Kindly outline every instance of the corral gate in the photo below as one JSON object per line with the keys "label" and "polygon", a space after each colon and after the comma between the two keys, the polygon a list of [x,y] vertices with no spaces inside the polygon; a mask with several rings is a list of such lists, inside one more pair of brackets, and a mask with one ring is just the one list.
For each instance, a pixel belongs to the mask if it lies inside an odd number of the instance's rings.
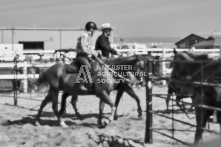
{"label": "corral gate", "polygon": [[[153,132],[157,133],[170,138],[180,143],[187,145],[191,145],[193,143],[187,142],[175,137],[175,132],[181,131],[182,132],[188,131],[194,133],[195,133],[195,130],[189,130],[181,129],[179,130],[175,129],[175,126],[176,122],[179,123],[190,126],[195,128],[197,126],[193,123],[190,123],[184,120],[182,120],[175,118],[175,113],[173,112],[178,111],[174,109],[175,104],[174,103],[175,100],[171,99],[172,103],[171,117],[163,114],[158,113],[153,107],[153,101],[152,97],[163,99],[165,100],[167,98],[167,94],[159,94],[153,93],[153,88],[155,85],[153,84],[153,80],[172,80],[178,82],[184,82],[171,79],[168,77],[157,77],[159,78],[154,77],[154,78],[150,75],[149,66],[151,62],[170,62],[168,63],[175,62],[184,62],[182,61],[178,61],[164,60],[158,61],[160,60],[147,60],[145,63],[146,71],[145,69],[146,75],[147,75],[145,79],[146,95],[146,122],[145,137],[144,142],[147,143],[152,144],[154,139]],[[153,115],[166,118],[166,119],[171,120],[171,127],[170,129],[160,128],[154,128],[153,125],[154,120],[153,119]],[[205,105],[202,104],[202,100],[200,100],[201,105],[193,106],[195,107],[199,107],[203,109],[206,109],[213,110],[215,115],[219,110],[221,112],[220,108],[213,107]],[[196,84],[200,86],[201,88],[201,94],[202,92],[202,86],[216,86],[221,87],[221,85],[220,84],[208,83],[207,83],[203,81],[199,82],[195,82],[190,84]],[[210,125],[208,123],[208,129],[204,129],[205,133],[206,132],[212,133],[216,135],[221,135],[220,132],[215,131],[209,129]],[[192,103],[181,101],[182,104],[188,105],[192,105]],[[161,132],[163,130],[170,131],[171,135]],[[201,62],[201,65],[202,65],[202,62],[206,62],[204,61],[199,61],[197,62]],[[203,74],[203,72],[201,72],[201,77]],[[194,61],[189,61],[192,62],[196,62]],[[193,142],[194,138],[193,138],[192,139]],[[213,119],[214,120],[218,118]]]}

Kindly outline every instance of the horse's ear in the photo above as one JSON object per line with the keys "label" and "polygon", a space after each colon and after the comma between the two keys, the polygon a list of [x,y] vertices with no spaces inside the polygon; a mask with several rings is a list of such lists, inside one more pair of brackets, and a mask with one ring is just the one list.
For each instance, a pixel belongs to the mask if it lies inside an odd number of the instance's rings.
{"label": "horse's ear", "polygon": [[177,52],[176,49],[174,48],[173,52],[176,56]]}

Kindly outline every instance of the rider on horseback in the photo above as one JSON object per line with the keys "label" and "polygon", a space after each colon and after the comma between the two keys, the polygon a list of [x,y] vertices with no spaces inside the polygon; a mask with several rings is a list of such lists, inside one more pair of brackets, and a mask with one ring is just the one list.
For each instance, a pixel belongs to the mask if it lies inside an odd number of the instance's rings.
{"label": "rider on horseback", "polygon": [[110,24],[111,23],[103,23],[101,27],[102,33],[98,38],[96,41],[95,50],[100,50],[102,52],[102,56],[107,58],[111,57],[108,55],[111,53],[117,55],[118,55],[117,51],[111,48],[109,38],[111,34],[112,29],[113,30]]}
{"label": "rider on horseback", "polygon": [[85,26],[85,30],[86,30],[82,35],[79,39],[78,37],[77,50],[76,63],[80,65],[87,65],[90,70],[91,67],[90,63],[89,61],[92,56],[95,52],[92,48],[92,37],[95,30],[97,30],[97,25],[93,22],[87,22]]}
{"label": "rider on horseback", "polygon": [[[77,47],[76,46],[77,51],[77,55],[75,61],[76,65],[77,63],[78,68],[76,72],[78,72],[81,65],[86,65],[89,71],[90,71],[91,67],[90,61],[92,56],[96,53],[95,52],[92,48],[92,37],[95,30],[97,30],[97,26],[94,22],[90,21],[91,22],[87,22],[85,26],[85,31],[82,35],[82,36],[78,38]],[[78,88],[82,89],[83,83],[76,83],[75,86],[76,84]],[[91,90],[90,88],[87,90]]]}
{"label": "rider on horseback", "polygon": [[[103,23],[101,27],[102,34],[98,37],[96,41],[95,50],[100,50],[102,52],[102,56],[98,54],[98,57],[103,58],[101,57],[109,58],[110,56],[110,54],[118,55],[117,51],[110,46],[110,42],[109,40],[111,33],[111,32],[113,29],[110,24],[111,23]],[[130,80],[126,78],[125,78],[120,75],[115,71],[114,70],[109,68],[117,77],[117,78],[124,79],[125,82],[129,82]],[[103,65],[105,65],[104,62]],[[99,60],[98,58],[97,60]]]}

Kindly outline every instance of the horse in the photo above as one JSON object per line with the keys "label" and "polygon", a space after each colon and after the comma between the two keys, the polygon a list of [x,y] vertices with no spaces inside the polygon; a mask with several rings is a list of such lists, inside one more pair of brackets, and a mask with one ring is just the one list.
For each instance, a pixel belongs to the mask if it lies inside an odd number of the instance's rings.
{"label": "horse", "polygon": [[[92,93],[88,92],[88,90],[74,90],[76,85],[74,81],[78,80],[78,73],[74,74],[69,74],[66,69],[68,65],[64,63],[58,63],[48,68],[48,69],[41,73],[37,81],[38,85],[45,83],[48,83],[49,87],[48,94],[42,102],[40,108],[36,117],[36,125],[39,125],[39,122],[42,111],[48,102],[52,101],[52,108],[58,120],[59,124],[63,127],[68,127],[65,123],[61,118],[61,116],[58,110],[58,96],[59,90],[63,90],[64,92],[72,95],[73,96],[93,94],[100,98],[99,114],[98,121],[98,125],[105,126],[114,119],[114,115],[116,110],[115,104],[112,101],[109,96],[110,92],[115,89],[119,89],[119,91],[126,91],[130,93],[130,88],[129,83],[123,81],[123,80],[116,77],[106,68],[102,68],[99,62],[95,60],[91,62],[92,67],[90,71],[84,66],[80,66],[84,68],[79,70],[83,70],[85,68],[87,74],[88,74],[89,82],[92,83],[94,89]],[[102,122],[102,107],[104,103],[108,104],[111,108],[111,112],[110,116]],[[122,62],[122,64],[127,65],[133,61],[139,61],[139,56],[135,56],[133,57],[123,58],[119,58]],[[137,97],[138,108],[139,116],[142,116],[142,111],[139,98]],[[84,83],[85,87],[89,88],[90,84]],[[97,82],[100,80],[107,81],[107,82]],[[109,81],[117,81],[115,82],[108,82]],[[101,73],[107,73],[105,74],[99,74]]]}
{"label": "horse", "polygon": [[[202,135],[207,122],[208,122],[209,118],[213,113],[213,110],[205,109],[204,109],[198,105],[206,105],[208,106],[221,108],[221,98],[220,94],[221,92],[221,88],[216,86],[212,86],[200,85],[193,84],[193,82],[208,82],[219,83],[221,82],[219,77],[221,73],[221,62],[219,61],[215,61],[209,58],[208,55],[202,54],[203,55],[198,55],[192,54],[188,52],[178,52],[174,50],[173,74],[173,79],[183,81],[183,84],[180,85],[180,90],[181,94],[185,94],[184,91],[188,93],[193,95],[193,104],[195,107],[196,125],[196,129],[194,143],[197,145],[202,138]],[[221,113],[217,111],[218,123],[221,124]]]}
{"label": "horse", "polygon": [[[125,70],[121,70],[114,68],[116,69],[115,71],[119,73],[122,73],[122,75],[131,80],[131,77],[135,77],[139,82],[141,79],[140,72],[144,72],[142,71],[140,71],[141,66],[140,63],[142,59],[139,57],[140,59],[138,60],[137,56],[134,56],[130,57],[112,58],[104,58],[103,60],[105,64],[112,65],[116,65],[112,67],[116,67],[119,65],[128,65],[133,67],[129,70],[123,69]],[[115,120],[118,118],[117,109],[122,96],[124,92],[128,93],[132,98],[134,98],[137,103],[138,109],[138,117],[140,118],[142,115],[139,97],[137,96],[132,87],[133,81],[132,82],[130,81],[131,82],[127,85],[124,85],[128,88],[121,89],[123,88],[119,86],[117,89],[117,93],[115,103],[116,109],[114,118]],[[77,118],[82,119],[82,118],[77,108],[78,95],[72,95],[71,102],[72,105],[76,114]],[[67,93],[63,93],[62,97],[60,113],[62,115],[65,111],[66,101],[67,97],[71,95],[72,94]],[[100,104],[101,106],[101,113],[102,113],[104,106],[104,104]]]}

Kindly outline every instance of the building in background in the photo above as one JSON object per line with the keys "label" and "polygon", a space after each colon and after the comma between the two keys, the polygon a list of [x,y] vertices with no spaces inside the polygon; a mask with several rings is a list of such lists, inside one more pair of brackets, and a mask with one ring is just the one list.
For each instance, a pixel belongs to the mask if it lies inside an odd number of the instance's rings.
{"label": "building in background", "polygon": [[203,37],[199,36],[195,34],[190,34],[190,35],[186,37],[175,43],[176,47],[179,48],[190,48],[195,44],[199,42],[207,40]]}
{"label": "building in background", "polygon": [[[78,37],[80,37],[84,31],[84,30],[80,29],[68,28],[0,28],[0,44],[23,44],[24,50],[46,50],[67,49],[71,49],[69,48],[75,49],[77,42]],[[96,31],[93,38],[93,41],[94,45],[97,38],[100,33],[99,31]]]}
{"label": "building in background", "polygon": [[197,49],[217,49],[217,48],[221,49],[221,37],[217,36],[211,36],[209,37],[207,38],[209,39],[204,40],[193,45],[193,47],[195,47]]}

